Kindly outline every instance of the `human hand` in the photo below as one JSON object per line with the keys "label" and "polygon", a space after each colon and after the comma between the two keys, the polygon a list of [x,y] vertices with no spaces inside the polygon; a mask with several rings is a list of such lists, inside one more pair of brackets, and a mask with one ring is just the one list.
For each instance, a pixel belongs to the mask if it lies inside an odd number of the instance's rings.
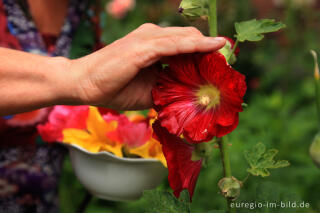
{"label": "human hand", "polygon": [[73,98],[80,104],[86,104],[107,107],[119,110],[135,110],[148,108],[152,107],[152,103],[151,90],[156,80],[157,72],[162,66],[156,63],[164,57],[186,53],[215,51],[224,46],[225,42],[223,38],[204,37],[196,28],[190,27],[170,27],[164,28],[151,24],[144,24],[126,36],[120,39],[98,51],[79,59],[71,60],[69,67],[71,77],[69,78],[74,83]]}

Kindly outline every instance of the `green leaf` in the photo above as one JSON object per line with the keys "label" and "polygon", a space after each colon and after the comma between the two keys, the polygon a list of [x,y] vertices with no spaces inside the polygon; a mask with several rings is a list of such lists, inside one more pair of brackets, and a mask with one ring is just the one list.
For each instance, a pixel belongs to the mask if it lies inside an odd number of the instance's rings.
{"label": "green leaf", "polygon": [[253,19],[252,20],[241,22],[236,22],[235,24],[235,28],[237,33],[236,37],[238,41],[243,42],[247,40],[250,41],[259,41],[263,39],[264,37],[264,33],[276,32],[277,31],[287,26],[280,22],[275,22],[275,20],[273,19],[263,19],[259,20]]}
{"label": "green leaf", "polygon": [[187,190],[182,191],[180,194],[180,198],[178,200],[171,192],[160,190],[154,189],[156,190],[148,190],[144,191],[144,197],[150,205],[150,207],[147,211],[147,213],[189,213],[191,212],[190,207],[190,198],[189,194]]}
{"label": "green leaf", "polygon": [[226,211],[224,210],[212,210],[208,212],[206,213],[226,213]]}
{"label": "green leaf", "polygon": [[246,159],[250,166],[251,167],[246,170],[252,175],[265,177],[270,175],[270,173],[267,169],[273,169],[285,167],[290,165],[288,161],[284,160],[280,160],[278,161],[274,160],[274,159],[278,152],[279,151],[275,149],[271,149],[267,150],[264,144],[260,143],[258,143],[250,150],[246,150],[244,154]]}

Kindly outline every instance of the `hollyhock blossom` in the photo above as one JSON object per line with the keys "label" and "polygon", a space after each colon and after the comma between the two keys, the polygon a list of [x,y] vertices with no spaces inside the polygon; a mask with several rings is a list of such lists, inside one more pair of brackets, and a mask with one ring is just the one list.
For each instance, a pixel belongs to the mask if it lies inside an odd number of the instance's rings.
{"label": "hollyhock blossom", "polygon": [[89,108],[88,106],[60,106],[55,106],[49,115],[48,120],[45,124],[41,124],[37,126],[38,131],[41,136],[43,140],[49,142],[62,141],[63,136],[62,131],[66,128],[71,128],[86,129],[86,121],[88,116]]}
{"label": "hollyhock blossom", "polygon": [[226,61],[225,57],[221,54],[217,52],[209,53],[185,54],[172,57],[169,60],[169,66],[160,73],[158,81],[152,91],[155,108],[158,113],[158,119],[163,127],[164,127],[171,133],[177,136],[183,135],[190,143],[198,143],[211,140],[214,136],[221,137],[231,132],[237,127],[239,119],[239,114],[242,110],[243,97],[246,91],[245,76],[234,70]]}
{"label": "hollyhock blossom", "polygon": [[192,145],[185,143],[182,138],[169,133],[166,128],[162,127],[159,121],[156,121],[153,125],[155,136],[162,144],[162,149],[166,159],[169,172],[168,177],[169,182],[170,186],[174,191],[174,195],[178,198],[182,190],[188,189],[191,198],[192,198],[196,184],[202,165],[202,158],[193,160],[193,156],[196,148]]}

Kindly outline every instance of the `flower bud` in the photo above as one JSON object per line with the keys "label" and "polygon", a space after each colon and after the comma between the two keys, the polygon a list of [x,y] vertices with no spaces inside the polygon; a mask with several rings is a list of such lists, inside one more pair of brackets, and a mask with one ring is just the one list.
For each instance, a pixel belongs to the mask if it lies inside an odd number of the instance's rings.
{"label": "flower bud", "polygon": [[192,153],[192,161],[203,160],[204,167],[206,164],[210,159],[212,155],[213,145],[213,141],[211,142],[205,142],[197,144],[194,145],[195,148],[193,152]]}
{"label": "flower bud", "polygon": [[309,150],[310,154],[311,157],[313,161],[318,168],[320,168],[320,134],[318,133],[315,137],[311,145]]}
{"label": "flower bud", "polygon": [[226,39],[226,43],[224,47],[219,50],[219,52],[225,56],[226,60],[230,59],[229,60],[228,63],[232,65],[233,64],[235,63],[237,59],[236,57],[240,51],[240,50],[237,46],[234,52],[232,53],[235,43],[232,38],[224,37]]}
{"label": "flower bud", "polygon": [[179,12],[188,19],[192,21],[200,17],[204,17],[208,16],[208,9],[206,8],[207,4],[206,5],[207,0],[182,0],[182,1],[179,7]]}
{"label": "flower bud", "polygon": [[235,200],[239,197],[242,185],[242,182],[238,180],[234,177],[225,177],[218,182],[218,185],[220,189],[222,195],[226,198],[230,200]]}

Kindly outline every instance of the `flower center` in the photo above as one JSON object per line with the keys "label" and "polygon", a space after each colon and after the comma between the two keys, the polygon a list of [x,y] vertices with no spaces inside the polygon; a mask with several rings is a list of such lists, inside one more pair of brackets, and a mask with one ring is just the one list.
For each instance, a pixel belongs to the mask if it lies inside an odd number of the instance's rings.
{"label": "flower center", "polygon": [[215,107],[220,104],[220,92],[215,86],[211,85],[203,85],[205,86],[200,86],[196,94],[197,99],[197,103],[201,105],[202,106],[206,107],[206,109],[210,109]]}
{"label": "flower center", "polygon": [[207,106],[209,104],[211,100],[209,96],[207,95],[202,95],[204,96],[200,96],[199,99],[199,103],[202,105]]}

